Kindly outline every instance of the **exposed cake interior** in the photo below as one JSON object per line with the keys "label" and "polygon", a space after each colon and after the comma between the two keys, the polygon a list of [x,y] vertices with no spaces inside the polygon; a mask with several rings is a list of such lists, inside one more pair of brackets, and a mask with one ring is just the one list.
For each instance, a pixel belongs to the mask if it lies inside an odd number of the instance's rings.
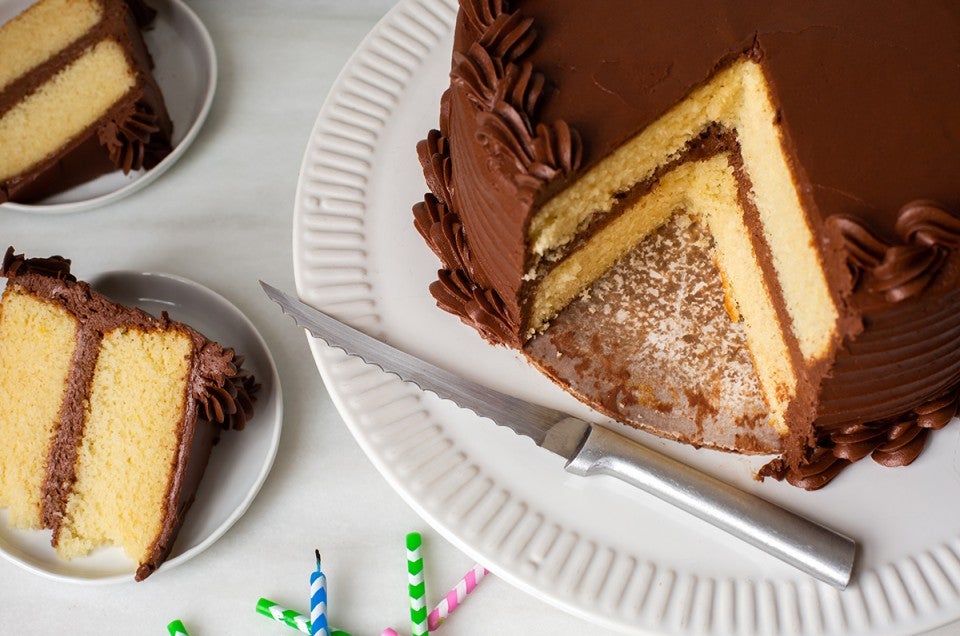
{"label": "exposed cake interior", "polygon": [[[774,426],[786,433],[785,413],[797,395],[803,367],[811,367],[828,354],[836,335],[838,313],[830,292],[777,123],[777,114],[760,64],[746,55],[715,74],[713,78],[543,206],[530,222],[528,240],[534,259],[528,278],[542,277],[534,288],[528,325],[531,331],[540,330],[558,311],[677,210],[699,214],[715,241],[717,264],[726,283],[727,304],[732,317],[743,320],[747,339]],[[702,158],[690,153],[712,129],[730,141],[715,154]],[[773,269],[767,272],[761,264],[768,255]],[[589,239],[576,240],[585,229]]]}
{"label": "exposed cake interior", "polygon": [[119,328],[105,334],[102,340],[92,381],[89,408],[77,458],[76,481],[67,502],[57,541],[57,553],[68,558],[83,555],[102,544],[121,545],[127,554],[141,564],[147,561],[156,538],[162,531],[172,476],[169,468],[175,464],[183,432],[184,409],[192,343],[189,336],[179,331],[148,332],[138,329]]}
{"label": "exposed cake interior", "polygon": [[11,525],[22,528],[41,528],[42,491],[47,475],[47,463],[35,459],[48,457],[59,419],[61,405],[76,346],[77,320],[61,306],[33,297],[17,286],[9,286],[5,291],[0,309],[0,431],[3,435],[3,443],[0,447],[0,507],[7,507]]}

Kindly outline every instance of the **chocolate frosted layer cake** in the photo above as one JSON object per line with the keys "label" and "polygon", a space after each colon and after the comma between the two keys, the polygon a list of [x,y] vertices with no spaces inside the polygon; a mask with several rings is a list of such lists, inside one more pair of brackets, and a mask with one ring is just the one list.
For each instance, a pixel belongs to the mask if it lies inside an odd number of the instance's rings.
{"label": "chocolate frosted layer cake", "polygon": [[152,61],[139,30],[151,24],[156,13],[139,0],[41,0],[0,28],[0,202],[33,200],[57,192],[104,173],[118,170],[129,171],[152,167],[171,152],[172,125],[159,88],[151,73]]}
{"label": "chocolate frosted layer cake", "polygon": [[[597,280],[682,211],[708,234],[725,310],[739,331],[782,456],[761,471],[805,488],[820,488],[851,462],[869,455],[886,466],[909,464],[921,452],[929,430],[944,426],[955,414],[960,376],[960,256],[960,8],[951,1],[926,1],[906,7],[897,2],[642,2],[611,0],[589,8],[572,0],[462,0],[455,33],[450,86],[440,102],[440,127],[417,147],[431,193],[414,209],[417,228],[443,263],[431,290],[440,307],[458,315],[492,342],[522,349],[555,378],[532,343],[562,322],[571,302],[592,290]],[[732,450],[754,450],[771,446],[752,435]],[[581,400],[602,406],[603,396],[575,389]],[[623,407],[600,409],[624,420]],[[668,435],[700,444],[695,434]]]}
{"label": "chocolate frosted layer cake", "polygon": [[0,434],[5,442],[0,452],[0,507],[7,508],[10,522],[18,528],[51,528],[57,554],[68,558],[82,555],[102,544],[119,545],[137,562],[136,580],[143,580],[167,558],[197,490],[212,449],[225,429],[242,429],[253,412],[253,401],[258,385],[242,367],[242,359],[183,324],[114,303],[71,276],[67,259],[27,259],[9,249],[3,260],[0,274],[9,279],[0,304]]}

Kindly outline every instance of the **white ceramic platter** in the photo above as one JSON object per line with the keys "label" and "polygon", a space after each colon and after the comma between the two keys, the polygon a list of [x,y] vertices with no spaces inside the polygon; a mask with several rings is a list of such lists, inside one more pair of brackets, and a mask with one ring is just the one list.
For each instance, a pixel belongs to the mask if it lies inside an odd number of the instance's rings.
{"label": "white ceramic platter", "polygon": [[[865,459],[820,492],[807,493],[779,483],[754,481],[754,472],[768,458],[747,458],[670,443],[620,427],[623,432],[714,475],[856,538],[863,545],[853,584],[843,592],[817,582],[766,555],[622,483],[604,477],[578,478],[565,473],[560,459],[505,430],[315,341],[309,341],[322,378],[354,437],[381,473],[427,522],[494,573],[530,593],[601,625],[641,634],[907,634],[934,627],[960,617],[960,427],[955,423],[931,437],[928,450],[908,469],[885,469]],[[437,308],[426,290],[439,265],[413,227],[411,207],[426,190],[414,147],[437,123],[440,95],[448,82],[455,0],[402,0],[370,33],[347,64],[319,113],[302,165],[294,213],[294,269],[301,298],[402,349],[504,392],[598,420],[597,416],[547,381],[514,353],[487,345],[476,333]]]}
{"label": "white ceramic platter", "polygon": [[[153,25],[144,32],[144,38],[155,64],[154,75],[161,89],[174,126],[172,143],[173,151],[152,169],[123,174],[121,170],[112,172],[37,202],[29,204],[8,202],[0,205],[0,210],[14,210],[32,213],[58,213],[83,211],[113,202],[140,190],[163,174],[183,155],[196,137],[206,118],[213,100],[217,81],[217,60],[212,40],[206,28],[194,12],[181,0],[150,0],[149,5],[158,11]],[[0,24],[4,23],[32,4],[34,0],[0,0]]]}
{"label": "white ceramic platter", "polygon": [[[242,431],[225,431],[213,452],[196,497],[168,559],[152,577],[166,576],[170,570],[208,548],[230,528],[249,507],[271,468],[279,442],[282,420],[282,400],[280,383],[271,354],[255,326],[230,302],[215,292],[193,281],[166,274],[127,272],[110,272],[88,279],[94,288],[116,301],[129,306],[137,306],[154,315],[166,310],[171,318],[187,323],[211,339],[233,348],[245,358],[244,366],[250,370],[261,385],[255,404],[255,414]],[[0,512],[0,555],[32,572],[62,581],[82,583],[101,583],[132,582],[137,564],[126,556],[120,548],[110,547],[98,549],[88,556],[67,561],[58,558],[50,545],[51,531],[13,530],[7,524],[7,511]]]}

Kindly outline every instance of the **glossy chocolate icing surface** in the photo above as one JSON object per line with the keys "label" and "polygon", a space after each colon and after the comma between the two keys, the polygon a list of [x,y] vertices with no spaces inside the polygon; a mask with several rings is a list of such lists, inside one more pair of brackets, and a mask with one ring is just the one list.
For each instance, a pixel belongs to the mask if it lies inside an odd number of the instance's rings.
{"label": "glossy chocolate icing surface", "polygon": [[[960,205],[960,6],[948,0],[929,0],[908,6],[893,1],[807,2],[658,1],[610,0],[588,8],[574,0],[462,0],[455,34],[450,87],[441,100],[439,128],[417,147],[431,193],[414,210],[417,228],[443,263],[431,290],[440,307],[458,315],[491,342],[522,348],[525,300],[529,292],[526,238],[532,212],[740,55],[759,61],[773,94],[781,133],[792,158],[792,169],[841,312],[841,341],[822,386],[814,429],[787,440],[791,458],[765,471],[808,488],[825,484],[846,463],[869,454],[885,465],[909,463],[922,446],[927,431],[948,422],[960,379],[959,311],[957,239]],[[815,480],[798,475],[826,465]]]}
{"label": "glossy chocolate icing surface", "polygon": [[[84,36],[0,92],[0,115],[36,90],[63,68],[74,61],[97,42],[105,38],[112,38],[123,47],[136,74],[136,85],[100,119],[74,138],[66,141],[62,148],[24,173],[0,182],[0,201],[33,201],[58,192],[106,172],[121,170],[125,173],[155,166],[172,151],[171,143],[173,126],[161,92],[151,72],[153,61],[139,30],[149,28],[157,13],[141,0],[103,0],[103,19]],[[104,161],[100,155],[105,155],[110,161]]]}
{"label": "glossy chocolate icing surface", "polygon": [[186,334],[193,342],[183,421],[180,425],[180,447],[168,491],[163,528],[149,558],[138,567],[136,578],[141,581],[158,567],[170,552],[187,510],[194,498],[211,450],[223,430],[241,430],[253,415],[253,408],[259,386],[250,372],[242,367],[243,359],[232,350],[210,341],[189,326],[171,320],[165,312],[157,318],[141,310],[116,304],[70,274],[70,261],[59,256],[47,258],[26,258],[9,247],[0,266],[0,276],[8,278],[8,285],[16,285],[45,300],[59,304],[78,319],[77,346],[60,416],[60,420],[43,490],[42,517],[44,527],[53,528],[55,544],[65,504],[75,480],[75,462],[78,443],[83,431],[84,404],[88,399],[100,342],[106,332],[118,328],[130,327],[146,330],[175,330]]}

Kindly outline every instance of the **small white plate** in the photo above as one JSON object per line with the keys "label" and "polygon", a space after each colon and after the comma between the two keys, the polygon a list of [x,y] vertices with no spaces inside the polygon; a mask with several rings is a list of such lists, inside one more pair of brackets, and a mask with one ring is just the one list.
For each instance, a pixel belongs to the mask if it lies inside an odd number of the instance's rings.
{"label": "small white plate", "polygon": [[[279,442],[282,420],[281,386],[274,362],[264,340],[250,320],[225,298],[198,283],[172,275],[121,271],[105,273],[88,280],[94,288],[119,303],[139,307],[156,316],[166,310],[171,318],[188,324],[209,338],[233,349],[245,358],[244,366],[250,370],[261,385],[255,404],[255,415],[242,431],[225,431],[213,452],[196,497],[169,557],[154,576],[163,576],[165,572],[197,555],[214,543],[243,515],[260,489],[272,465]],[[59,559],[50,544],[51,531],[17,530],[8,527],[6,511],[0,511],[0,555],[32,572],[62,581],[85,583],[132,582],[137,565],[118,548],[102,548],[85,557],[69,560]]]}
{"label": "small white plate", "polygon": [[[31,204],[8,202],[0,205],[0,210],[14,210],[35,213],[60,213],[81,211],[111,203],[139,190],[158,178],[180,158],[196,137],[210,110],[217,82],[217,62],[213,42],[206,28],[194,12],[181,0],[149,0],[148,4],[158,11],[155,21],[144,33],[144,38],[155,63],[154,75],[161,89],[174,126],[172,143],[173,151],[152,169],[124,174],[118,170]],[[36,0],[0,0],[0,24],[6,23]]]}

